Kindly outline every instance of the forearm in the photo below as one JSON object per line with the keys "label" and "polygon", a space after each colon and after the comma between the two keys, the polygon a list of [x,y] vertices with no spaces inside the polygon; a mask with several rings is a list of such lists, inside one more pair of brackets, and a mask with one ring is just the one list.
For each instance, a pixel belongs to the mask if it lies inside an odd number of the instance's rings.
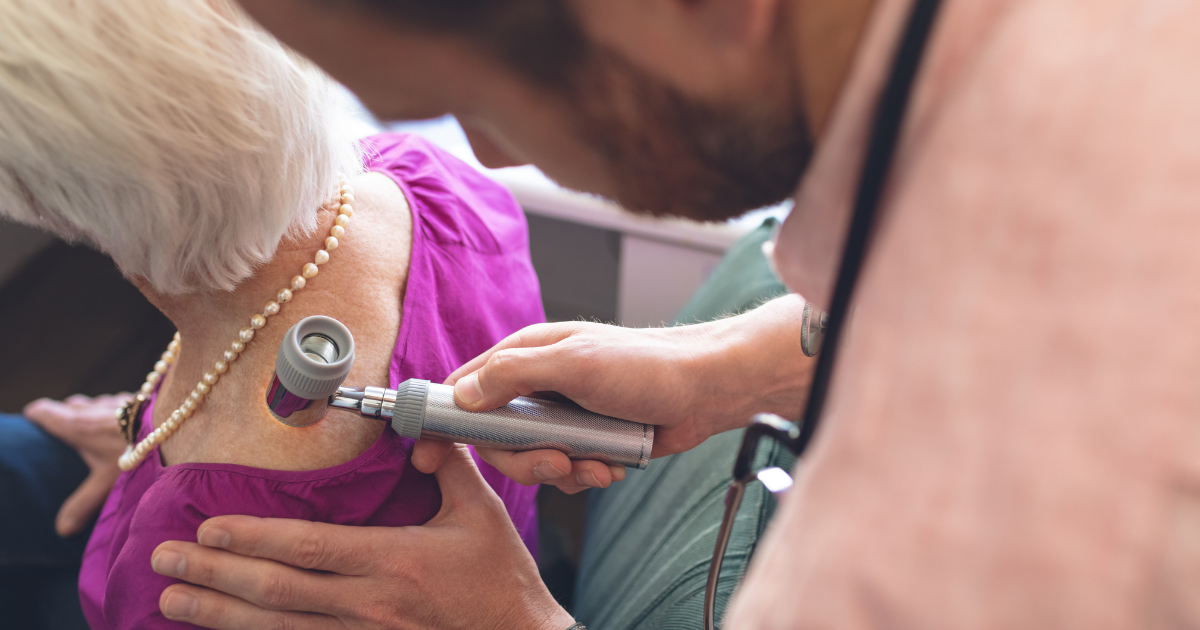
{"label": "forearm", "polygon": [[802,354],[800,339],[804,301],[795,295],[779,298],[745,314],[703,324],[649,329],[634,329],[584,322],[544,324],[523,329],[458,370],[450,377],[459,406],[472,411],[494,409],[518,396],[540,391],[555,391],[598,413],[659,426],[654,445],[654,457],[690,449],[712,435],[746,425],[753,413],[770,412],[797,419],[808,389],[813,361]]}
{"label": "forearm", "polygon": [[801,348],[801,322],[805,300],[798,295],[786,295],[741,315],[697,326],[691,333],[698,336],[694,346],[708,350],[685,364],[689,379],[697,385],[697,407],[721,411],[704,413],[718,422],[723,420],[728,425],[712,433],[744,426],[754,413],[769,412],[794,420],[799,418],[809,390],[815,360],[804,355]]}

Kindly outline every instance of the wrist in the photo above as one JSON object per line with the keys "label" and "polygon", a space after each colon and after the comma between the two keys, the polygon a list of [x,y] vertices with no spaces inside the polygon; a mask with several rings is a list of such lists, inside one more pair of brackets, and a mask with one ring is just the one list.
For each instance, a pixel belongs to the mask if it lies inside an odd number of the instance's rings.
{"label": "wrist", "polygon": [[721,411],[729,425],[727,429],[740,427],[755,413],[768,412],[793,420],[798,419],[808,392],[815,360],[804,355],[802,347],[802,322],[805,300],[797,295],[786,295],[741,315],[714,322],[717,326],[710,332],[712,353],[705,365],[713,373],[706,375],[709,382],[731,381],[730,391],[722,392],[723,403]]}
{"label": "wrist", "polygon": [[510,605],[501,612],[501,618],[485,626],[498,630],[564,630],[574,624],[575,620],[563,607],[559,605],[539,578],[536,582],[526,582],[526,587],[522,592],[524,597],[515,597],[510,601]]}
{"label": "wrist", "polygon": [[514,630],[565,630],[576,624],[575,620],[566,610],[554,603],[552,608],[539,611],[523,622],[513,625]]}

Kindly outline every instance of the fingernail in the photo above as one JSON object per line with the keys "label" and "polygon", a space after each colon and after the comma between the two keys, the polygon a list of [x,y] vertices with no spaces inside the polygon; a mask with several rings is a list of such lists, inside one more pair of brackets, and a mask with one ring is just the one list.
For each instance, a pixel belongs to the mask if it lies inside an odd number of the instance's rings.
{"label": "fingernail", "polygon": [[579,484],[600,489],[601,485],[593,472],[589,470],[584,470],[577,474],[576,477]]}
{"label": "fingernail", "polygon": [[213,547],[227,548],[231,540],[231,536],[229,532],[215,527],[209,527],[200,531],[198,538],[198,542],[203,545]]}
{"label": "fingernail", "polygon": [[541,481],[549,481],[559,479],[567,474],[556,467],[547,460],[538,464],[533,471],[535,476]]}
{"label": "fingernail", "polygon": [[455,386],[455,396],[462,402],[466,404],[473,404],[482,399],[483,394],[479,385],[477,374],[473,373],[464,377],[457,382]]}
{"label": "fingernail", "polygon": [[173,551],[165,550],[155,555],[152,559],[152,567],[155,572],[170,577],[182,577],[186,568],[186,558],[181,554]]}
{"label": "fingernail", "polygon": [[163,607],[163,613],[166,617],[174,619],[186,619],[194,617],[196,612],[198,603],[195,597],[188,593],[177,590],[168,595]]}

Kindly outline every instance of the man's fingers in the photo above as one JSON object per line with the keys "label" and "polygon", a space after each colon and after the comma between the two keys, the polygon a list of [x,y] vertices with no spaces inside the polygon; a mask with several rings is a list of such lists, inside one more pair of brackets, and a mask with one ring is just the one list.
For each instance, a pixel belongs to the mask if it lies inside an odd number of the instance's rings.
{"label": "man's fingers", "polygon": [[[625,476],[624,467],[593,461],[572,461],[562,452],[550,449],[521,452],[516,452],[480,447],[476,447],[476,451],[482,459],[506,476],[523,485],[543,484],[556,486],[565,492],[572,494],[591,487],[600,488],[608,487],[612,482],[623,480]],[[412,459],[417,470],[428,473],[436,471],[452,451],[453,443],[433,440],[421,440],[415,444]]]}
{"label": "man's fingers", "polygon": [[55,529],[59,536],[68,537],[78,533],[91,519],[103,504],[116,480],[118,473],[117,469],[94,469],[84,481],[66,500],[60,508],[56,518]]}
{"label": "man's fingers", "polygon": [[258,518],[249,516],[231,515],[211,518],[200,525],[196,534],[200,545],[223,549],[245,556],[270,560],[305,569],[313,569],[347,575],[362,575],[374,566],[375,559],[370,550],[371,545],[362,540],[376,536],[376,528],[365,527],[355,528],[291,519]]}
{"label": "man's fingers", "polygon": [[477,447],[476,451],[482,459],[494,467],[506,476],[523,485],[533,485],[543,483],[551,483],[569,476],[572,469],[572,462],[564,453],[554,450],[541,450],[521,452],[513,452],[489,448]]}
{"label": "man's fingers", "polygon": [[603,462],[588,460],[577,460],[572,462],[572,475],[576,483],[585,486],[596,488],[607,488],[614,481],[611,467]]}
{"label": "man's fingers", "polygon": [[612,476],[612,480],[615,482],[624,481],[626,474],[626,470],[624,466],[613,465],[609,465],[608,467]]}
{"label": "man's fingers", "polygon": [[414,445],[411,460],[415,468],[422,473],[432,474],[440,467],[455,445],[451,442],[435,440],[417,440]]}
{"label": "man's fingers", "polygon": [[151,557],[151,566],[156,573],[226,593],[245,600],[263,608],[275,610],[291,610],[332,614],[344,612],[336,589],[338,576],[302,570],[273,561],[239,555],[193,543],[169,541],[158,545]]}
{"label": "man's fingers", "polygon": [[[537,391],[551,391],[569,394],[561,391],[569,384],[567,379],[579,379],[578,369],[572,366],[587,364],[587,358],[581,355],[577,348],[569,353],[558,351],[560,346],[530,348],[510,348],[494,352],[480,369],[461,378],[455,384],[455,401],[460,407],[472,411],[490,410],[500,407],[519,396],[525,396]],[[564,365],[564,359],[572,365]]]}
{"label": "man's fingers", "polygon": [[557,486],[565,492],[572,493],[591,487],[598,488],[608,487],[614,481],[624,480],[625,470],[622,466],[608,465],[597,461],[585,460],[571,461],[565,454],[555,450],[544,450],[516,452],[477,447],[476,451],[485,461],[510,478],[524,485],[544,484]]}
{"label": "man's fingers", "polygon": [[267,610],[243,600],[213,590],[183,584],[170,586],[161,593],[159,604],[160,610],[168,619],[194,624],[202,627],[224,630],[258,630],[264,628],[287,628],[291,630],[315,630],[344,629],[344,625],[335,618],[321,614]]}
{"label": "man's fingers", "polygon": [[601,462],[585,460],[581,461],[573,461],[572,472],[561,479],[545,483],[548,485],[553,485],[566,494],[574,494],[592,488],[606,488],[615,482],[622,481],[625,477],[625,468],[617,465],[606,465]]}
{"label": "man's fingers", "polygon": [[510,335],[487,351],[455,370],[445,381],[446,384],[454,384],[465,375],[476,371],[484,365],[496,351],[512,348],[522,348],[546,346],[559,342],[577,332],[583,323],[579,322],[564,322],[551,324],[538,324],[530,326]]}

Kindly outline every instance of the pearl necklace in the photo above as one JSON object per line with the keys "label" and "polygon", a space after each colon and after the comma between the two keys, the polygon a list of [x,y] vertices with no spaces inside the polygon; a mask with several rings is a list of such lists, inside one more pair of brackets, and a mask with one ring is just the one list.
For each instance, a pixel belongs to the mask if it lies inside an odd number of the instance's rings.
{"label": "pearl necklace", "polygon": [[207,395],[255,336],[255,331],[265,327],[268,318],[278,313],[282,304],[291,300],[294,293],[303,289],[309,280],[318,275],[318,266],[329,262],[329,253],[338,247],[353,214],[354,189],[342,178],[338,214],[322,249],[317,251],[313,262],[305,263],[300,274],[291,279],[290,286],[280,289],[274,299],[266,304],[261,314],[253,314],[249,326],[240,330],[236,338],[210,371],[206,372],[183,404],[172,413],[168,420],[135,445],[141,411],[155,387],[175,361],[181,344],[181,339],[178,331],[133,399],[117,411],[116,415],[120,426],[130,444],[119,460],[119,466],[122,471],[129,471],[139,465],[151,450],[171,436],[183,422],[193,415]]}

